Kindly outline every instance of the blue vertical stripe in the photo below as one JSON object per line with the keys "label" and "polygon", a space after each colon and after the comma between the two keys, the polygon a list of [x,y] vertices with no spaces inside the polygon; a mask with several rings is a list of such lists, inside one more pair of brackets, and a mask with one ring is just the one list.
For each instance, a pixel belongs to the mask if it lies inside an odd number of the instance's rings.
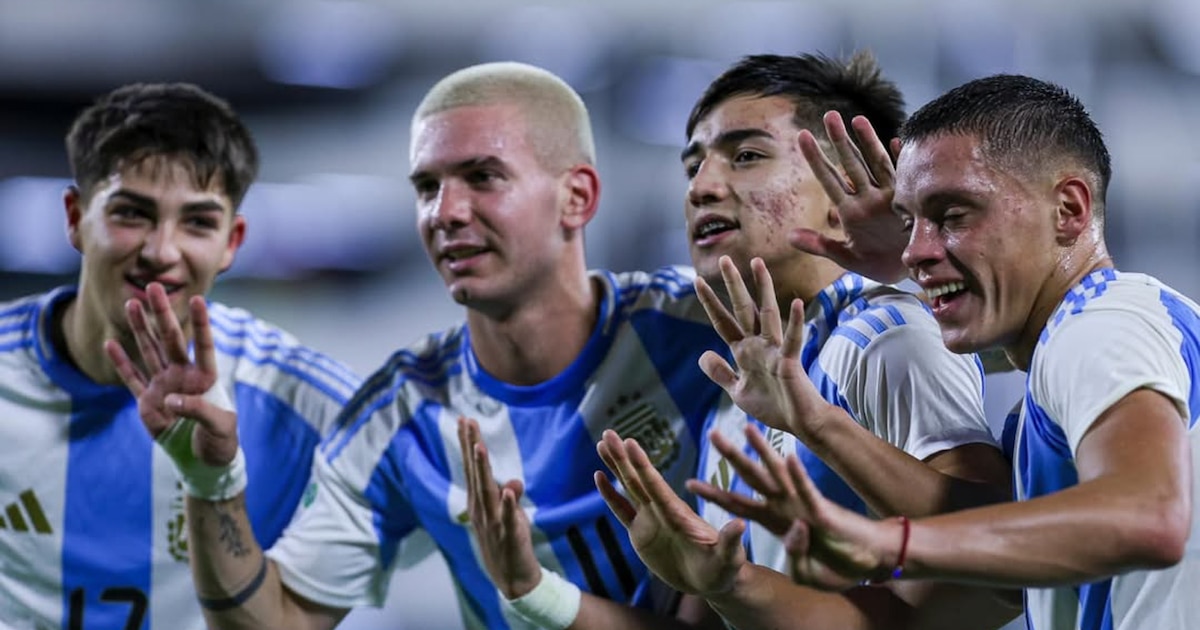
{"label": "blue vertical stripe", "polygon": [[1185,302],[1172,292],[1163,290],[1159,298],[1166,308],[1175,326],[1182,336],[1180,352],[1189,373],[1191,386],[1188,395],[1189,427],[1194,427],[1200,415],[1200,316]]}
{"label": "blue vertical stripe", "polygon": [[[153,444],[137,413],[135,403],[124,388],[94,388],[89,397],[74,399],[69,431],[69,445],[62,555],[64,626],[72,613],[72,593],[78,591],[75,614],[83,614],[82,627],[88,630],[125,630],[133,609],[131,602],[113,601],[113,594],[137,591],[149,597],[153,543],[152,466]],[[150,616],[148,610],[138,628],[148,629]]]}
{"label": "blue vertical stripe", "polygon": [[235,390],[236,404],[241,420],[238,427],[239,439],[245,453],[248,477],[252,480],[246,491],[246,508],[254,532],[261,547],[266,549],[272,546],[290,521],[310,478],[313,454],[319,440],[318,432],[291,407],[270,393],[239,382]]}

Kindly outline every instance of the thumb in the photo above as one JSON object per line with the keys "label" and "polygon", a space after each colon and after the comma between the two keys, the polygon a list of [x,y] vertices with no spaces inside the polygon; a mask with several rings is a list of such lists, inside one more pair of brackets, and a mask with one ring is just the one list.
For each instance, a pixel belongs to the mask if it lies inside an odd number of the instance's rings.
{"label": "thumb", "polygon": [[709,349],[699,358],[699,366],[708,378],[728,392],[737,384],[737,374],[725,359],[721,355]]}
{"label": "thumb", "polygon": [[741,553],[744,553],[741,540],[746,528],[746,521],[739,518],[726,523],[718,533],[717,552],[722,561],[728,566],[740,564]]}
{"label": "thumb", "polygon": [[851,253],[846,244],[814,230],[806,228],[797,228],[788,235],[789,244],[794,248],[810,254],[827,258],[837,262],[851,258]]}

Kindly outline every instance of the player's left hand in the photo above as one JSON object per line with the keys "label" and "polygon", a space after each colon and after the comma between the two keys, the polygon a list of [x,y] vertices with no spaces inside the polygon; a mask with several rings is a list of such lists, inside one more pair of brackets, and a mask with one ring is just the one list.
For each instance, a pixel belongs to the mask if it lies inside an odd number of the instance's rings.
{"label": "player's left hand", "polygon": [[786,331],[783,326],[771,276],[764,262],[757,257],[750,262],[759,298],[757,305],[732,260],[723,255],[718,262],[733,311],[727,309],[704,279],[697,278],[695,284],[698,297],[714,328],[730,348],[737,367],[736,371],[721,355],[709,350],[701,356],[700,366],[708,377],[723,388],[743,411],[769,426],[792,433],[802,440],[810,440],[824,424],[841,412],[824,399],[810,381],[799,360],[805,323],[803,302],[798,299],[792,302]]}
{"label": "player's left hand", "polygon": [[597,446],[598,453],[626,490],[628,497],[620,495],[603,471],[593,474],[596,485],[609,507],[628,531],[635,550],[649,569],[670,586],[683,593],[708,596],[728,591],[733,588],[735,578],[747,560],[740,540],[746,526],[740,519],[727,523],[719,532],[697,515],[672,489],[653,466],[643,449],[632,439],[622,440],[613,430],[606,430]]}
{"label": "player's left hand", "polygon": [[534,553],[528,516],[519,504],[523,491],[523,483],[513,479],[499,486],[493,478],[488,451],[482,440],[478,424],[474,420],[459,417],[458,434],[467,487],[467,499],[468,513],[487,572],[498,589],[510,600],[522,596],[535,588],[541,579],[542,569]]}
{"label": "player's left hand", "polygon": [[784,540],[790,558],[792,579],[799,583],[827,590],[842,590],[858,585],[865,579],[883,579],[894,567],[902,534],[894,521],[873,521],[839,506],[820,494],[794,454],[782,459],[756,428],[750,425],[746,431],[748,441],[759,455],[761,463],[754,461],[735,445],[718,433],[711,434],[712,443],[740,476],[762,498],[754,498],[720,489],[698,480],[689,480],[688,487],[694,493],[734,514],[756,521]]}

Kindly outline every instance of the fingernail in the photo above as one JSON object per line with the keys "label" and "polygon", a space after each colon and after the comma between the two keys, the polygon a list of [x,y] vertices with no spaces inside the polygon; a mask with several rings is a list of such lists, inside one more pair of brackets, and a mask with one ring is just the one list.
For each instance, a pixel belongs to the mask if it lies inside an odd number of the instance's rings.
{"label": "fingernail", "polygon": [[181,396],[173,394],[170,394],[164,400],[164,404],[169,408],[173,410],[179,410],[183,405],[183,401]]}

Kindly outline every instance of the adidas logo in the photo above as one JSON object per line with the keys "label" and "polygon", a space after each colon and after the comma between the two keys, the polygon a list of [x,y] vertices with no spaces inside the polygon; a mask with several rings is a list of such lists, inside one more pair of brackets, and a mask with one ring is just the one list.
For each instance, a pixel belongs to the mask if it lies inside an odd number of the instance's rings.
{"label": "adidas logo", "polygon": [[31,527],[34,532],[41,534],[52,534],[52,529],[35,495],[32,490],[26,490],[19,495],[19,501],[8,504],[0,518],[0,530],[11,529],[18,532],[29,532]]}

